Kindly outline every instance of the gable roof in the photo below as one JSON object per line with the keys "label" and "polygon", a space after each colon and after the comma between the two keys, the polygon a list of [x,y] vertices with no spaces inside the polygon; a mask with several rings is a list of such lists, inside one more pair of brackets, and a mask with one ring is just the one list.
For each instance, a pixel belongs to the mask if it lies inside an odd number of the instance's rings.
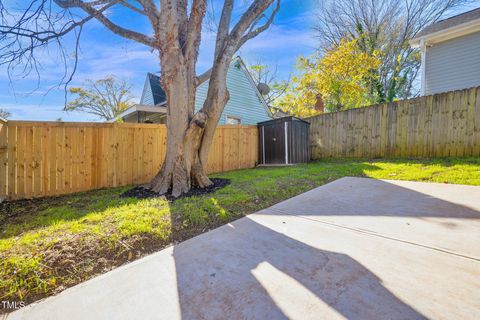
{"label": "gable roof", "polygon": [[265,99],[259,90],[257,85],[252,75],[249,71],[246,65],[239,55],[236,58],[232,59],[232,64],[233,62],[237,62],[239,63],[242,70],[244,72],[252,86],[259,100],[267,112],[267,113],[271,118],[272,114],[271,111]]}
{"label": "gable roof", "polygon": [[473,10],[441,20],[428,26],[421,31],[417,36],[418,37],[424,36],[438,31],[456,26],[462,24],[478,19],[480,19],[480,8],[478,8]]}
{"label": "gable roof", "polygon": [[150,86],[154,104],[155,105],[161,104],[166,101],[166,94],[160,84],[160,78],[159,76],[152,73],[147,73],[147,82]]}
{"label": "gable roof", "polygon": [[[163,89],[160,84],[160,77],[152,73],[147,73],[147,81],[145,85],[149,85],[152,93],[154,105],[166,105],[166,95]],[[237,57],[233,58],[230,66],[234,65],[238,63],[242,71],[244,72],[252,86],[252,87],[268,114],[271,116],[271,112],[264,98],[260,92],[251,74],[243,61],[240,56],[235,56]],[[145,86],[142,95],[141,101],[143,101],[143,97],[146,92]],[[201,83],[199,85],[209,80],[209,76]],[[211,69],[210,69],[205,73],[210,73]]]}
{"label": "gable roof", "polygon": [[456,15],[446,19],[441,20],[426,27],[411,40],[410,44],[415,47],[420,45],[420,40],[428,40],[431,42],[436,42],[443,41],[466,34],[477,31],[480,31],[480,8],[479,8]]}

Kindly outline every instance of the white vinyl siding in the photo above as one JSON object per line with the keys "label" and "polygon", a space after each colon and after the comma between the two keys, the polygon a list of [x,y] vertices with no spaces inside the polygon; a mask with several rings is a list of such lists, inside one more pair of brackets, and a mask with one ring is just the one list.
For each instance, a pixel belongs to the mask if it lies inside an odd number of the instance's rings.
{"label": "white vinyl siding", "polygon": [[425,66],[425,95],[473,87],[480,86],[480,32],[476,32],[468,35],[436,44],[426,49]]}

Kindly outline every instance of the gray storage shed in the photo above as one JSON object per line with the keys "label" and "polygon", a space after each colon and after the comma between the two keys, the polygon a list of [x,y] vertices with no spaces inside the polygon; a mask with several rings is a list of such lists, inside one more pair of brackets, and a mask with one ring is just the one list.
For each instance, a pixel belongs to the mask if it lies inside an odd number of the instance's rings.
{"label": "gray storage shed", "polygon": [[310,158],[309,123],[299,118],[290,116],[258,123],[259,135],[259,152],[260,164],[265,165],[292,164],[309,162]]}

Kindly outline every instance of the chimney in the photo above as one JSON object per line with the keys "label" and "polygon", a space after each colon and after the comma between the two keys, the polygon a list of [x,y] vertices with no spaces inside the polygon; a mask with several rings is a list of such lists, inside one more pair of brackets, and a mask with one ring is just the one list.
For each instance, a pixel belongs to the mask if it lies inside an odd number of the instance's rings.
{"label": "chimney", "polygon": [[320,113],[324,113],[324,103],[321,94],[317,94],[316,98],[316,102],[314,108],[314,109]]}

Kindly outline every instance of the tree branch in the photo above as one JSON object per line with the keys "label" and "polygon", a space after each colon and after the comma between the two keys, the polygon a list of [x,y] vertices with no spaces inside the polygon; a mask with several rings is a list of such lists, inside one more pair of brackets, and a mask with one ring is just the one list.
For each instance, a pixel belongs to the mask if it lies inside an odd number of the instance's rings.
{"label": "tree branch", "polygon": [[140,9],[137,7],[131,4],[126,0],[120,0],[120,4],[129,9],[137,13],[147,16],[147,14],[144,9]]}
{"label": "tree branch", "polygon": [[154,0],[138,0],[139,2],[142,6],[145,12],[146,12],[154,31],[154,34],[157,35],[160,31],[160,23],[159,25],[160,17],[160,13],[157,7],[153,1]]}
{"label": "tree branch", "polygon": [[108,2],[107,6],[114,5],[121,2],[117,1],[110,1],[102,0],[91,2],[87,2],[76,0],[54,0],[54,2],[61,7],[66,9],[79,8],[95,18],[106,27],[116,34],[121,36],[141,43],[153,48],[156,48],[156,44],[157,42],[154,38],[135,31],[127,29],[118,25],[114,23],[103,14],[104,8],[99,10],[94,8],[94,7]]}
{"label": "tree branch", "polygon": [[[255,22],[272,3],[275,0],[255,0],[250,6],[241,17],[233,29],[230,34],[230,45],[237,49],[239,48],[239,43],[247,31]],[[274,11],[273,17],[276,15],[277,9],[276,7]],[[280,0],[277,0],[277,8],[280,4]]]}
{"label": "tree branch", "polygon": [[218,28],[216,40],[215,57],[223,50],[225,46],[228,41],[230,28],[231,19],[233,8],[233,0],[225,0],[221,15],[219,27]]}
{"label": "tree branch", "polygon": [[200,75],[196,77],[195,81],[195,85],[197,86],[206,81],[210,78],[212,71],[212,69],[209,69],[209,70]]}
{"label": "tree branch", "polygon": [[186,43],[185,54],[187,59],[193,59],[193,63],[195,64],[198,54],[201,38],[201,32],[203,20],[206,10],[206,0],[193,0],[190,16],[188,20],[187,31],[187,39]]}
{"label": "tree branch", "polygon": [[258,21],[260,21],[260,20],[262,16],[259,16],[260,19],[259,19],[253,23],[249,31],[239,40],[235,50],[236,51],[246,42],[251,39],[268,29],[273,22],[275,17],[280,9],[280,0],[276,0],[276,7],[274,8],[272,13],[266,22],[261,26],[255,29],[254,28]]}

